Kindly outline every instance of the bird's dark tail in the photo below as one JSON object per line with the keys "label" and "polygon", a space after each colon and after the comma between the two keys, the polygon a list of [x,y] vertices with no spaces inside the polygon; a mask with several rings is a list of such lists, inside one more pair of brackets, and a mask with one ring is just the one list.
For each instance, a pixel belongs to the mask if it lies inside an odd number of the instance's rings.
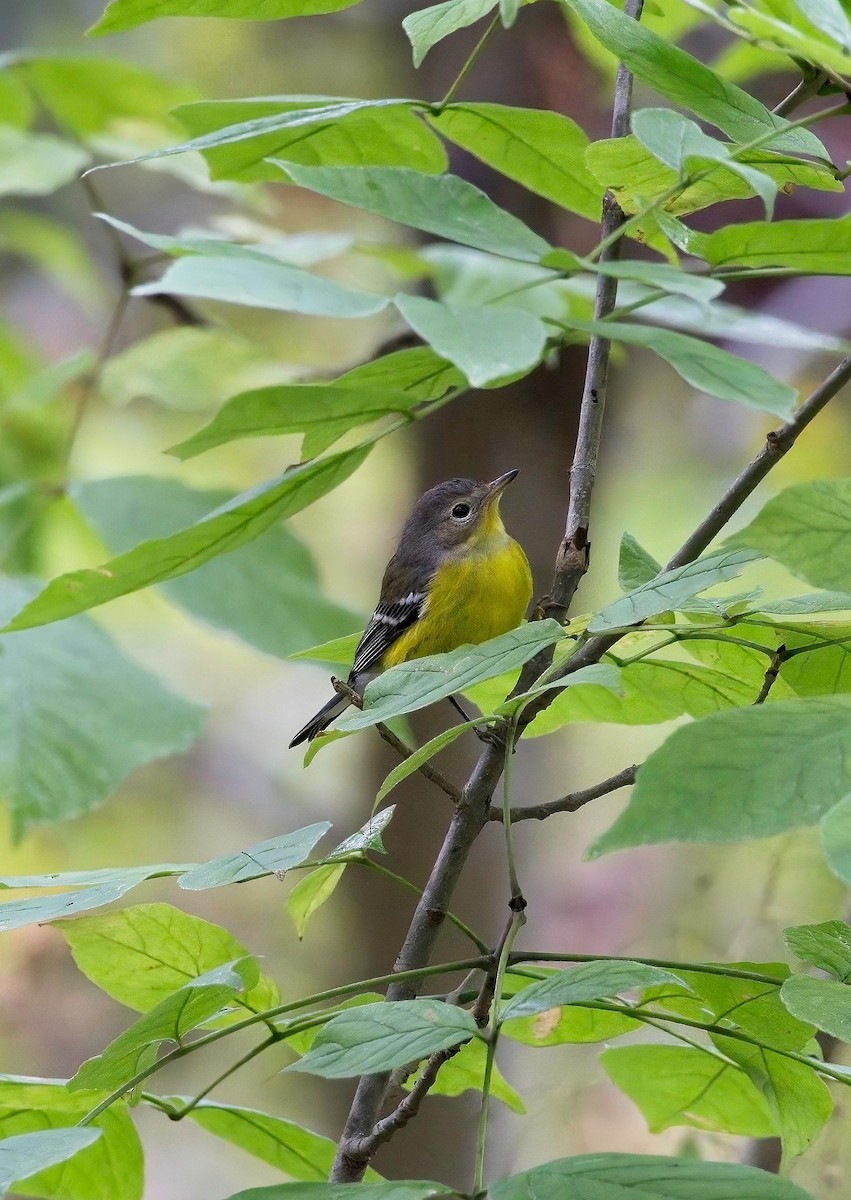
{"label": "bird's dark tail", "polygon": [[289,748],[293,748],[306,741],[310,741],[326,729],[333,720],[349,706],[351,702],[346,696],[337,694],[320,709],[315,716],[300,729],[289,744]]}

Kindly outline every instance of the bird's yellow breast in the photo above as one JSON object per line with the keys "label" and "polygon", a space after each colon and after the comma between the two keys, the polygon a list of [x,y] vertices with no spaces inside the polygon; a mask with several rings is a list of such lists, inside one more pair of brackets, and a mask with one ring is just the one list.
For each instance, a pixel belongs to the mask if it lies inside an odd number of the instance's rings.
{"label": "bird's yellow breast", "polygon": [[459,555],[448,558],[438,569],[431,584],[424,611],[418,620],[393,643],[383,657],[382,669],[411,659],[449,651],[463,644],[477,644],[504,633],[518,626],[528,607],[532,593],[532,577],[528,561],[522,547],[507,535],[497,516],[498,528],[483,529],[480,537],[469,543]]}

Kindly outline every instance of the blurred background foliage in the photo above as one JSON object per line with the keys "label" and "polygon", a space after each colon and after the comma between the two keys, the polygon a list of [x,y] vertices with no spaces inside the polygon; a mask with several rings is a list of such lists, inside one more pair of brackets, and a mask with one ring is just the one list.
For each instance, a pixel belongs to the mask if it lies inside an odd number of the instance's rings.
{"label": "blurred background foliage", "polygon": [[[76,178],[86,162],[126,157],[188,136],[171,109],[194,100],[289,94],[441,96],[476,40],[472,30],[447,41],[413,74],[401,23],[408,6],[377,0],[319,20],[262,23],[168,20],[88,43],[81,32],[101,15],[100,0],[5,0],[0,51],[35,56],[0,80],[0,440],[0,554],[5,571],[50,577],[124,548],[109,536],[109,516],[127,531],[135,517],[132,494],[101,492],[99,537],[59,495],[67,482],[161,475],[164,521],[173,510],[167,479],[202,489],[238,491],[279,472],[294,457],[295,439],[245,439],[183,464],[163,452],[205,423],[224,399],[242,389],[353,367],[401,332],[385,315],[353,323],[200,302],[191,308],[133,298],[110,335],[121,272],[148,254],[92,217],[98,209],[159,234],[209,225],[232,234],[259,227],[284,235],[348,231],[355,247],[322,268],[339,282],[405,278],[410,268],[399,228],[285,185],[211,184],[201,157],[183,156]],[[10,827],[0,834],[8,874],[206,858],[327,816],[341,837],[366,820],[376,785],[393,763],[384,745],[368,734],[330,745],[305,772],[300,754],[285,750],[291,733],[326,696],[327,672],[285,657],[292,650],[356,629],[369,611],[403,514],[423,487],[456,474],[489,478],[515,465],[523,472],[504,505],[507,524],[528,549],[539,595],[548,587],[561,528],[584,350],[568,347],[559,361],[498,392],[472,392],[425,421],[380,443],[363,469],[289,524],[313,557],[328,600],[317,629],[283,629],[276,645],[262,578],[255,598],[267,644],[215,630],[186,596],[145,590],[100,609],[95,619],[138,663],[206,712],[201,737],[184,755],[143,766],[98,810],[12,841]],[[784,958],[780,927],[835,916],[842,897],[807,833],[731,848],[651,847],[588,865],[581,852],[623,802],[610,796],[553,828],[524,828],[520,842],[530,906],[529,942],[583,952],[764,960]],[[664,560],[761,440],[766,422],[755,413],[695,393],[650,354],[632,350],[618,359],[595,507],[593,566],[579,596],[584,610],[614,594],[618,540],[625,527]],[[285,997],[389,969],[408,916],[408,898],[352,869],[299,945],[278,880],[193,896],[193,911],[225,925],[263,960]],[[516,1170],[556,1155],[610,1149],[613,1128],[621,1150],[738,1154],[734,1140],[675,1128],[653,1138],[635,1108],[606,1081],[593,1048],[563,1047],[543,1060],[514,1046],[504,1071],[530,1104],[526,1119],[498,1111],[500,1168]],[[4,1068],[17,1074],[65,1076],[125,1025],[126,1014],[77,974],[62,939],[50,928],[30,927],[4,939],[0,970],[0,1038]],[[593,138],[607,135],[613,63],[553,6],[535,5],[511,32],[499,31],[464,83],[466,96],[569,113]],[[516,788],[523,802],[573,790],[643,757],[669,728],[578,725],[517,754]],[[146,1198],[168,1200],[275,1181],[275,1173],[191,1128],[145,1113],[140,1118],[148,1156]],[[737,44],[686,4],[647,4],[647,21],[773,106],[795,82],[777,71],[784,58]],[[851,336],[848,277],[733,284],[726,298],[768,316],[795,319],[825,334]],[[334,1137],[347,1104],[346,1089],[310,1077],[276,1075],[273,1054],[229,1082],[232,1099],[292,1115]],[[451,1179],[468,1152],[456,1113],[476,1098],[433,1099],[425,1131],[396,1140],[382,1162],[388,1173]],[[393,868],[420,882],[442,835],[448,812],[418,781],[407,781],[386,840]],[[452,167],[557,242],[584,253],[597,240],[595,226],[527,194],[461,151],[452,150]],[[847,474],[848,412],[832,405],[770,480],[775,489],[798,478]],[[840,1107],[816,1149],[794,1172],[819,1200],[845,1197],[851,1162],[847,1117]],[[455,907],[492,937],[491,879],[501,882],[497,829],[481,841]],[[735,346],[805,391],[824,374],[830,360],[807,349]],[[779,216],[837,215],[844,195],[809,191],[780,197]],[[162,1088],[189,1094],[209,1078],[209,1064],[192,1058],[171,1071]],[[819,129],[835,162],[851,157],[847,121]],[[478,749],[471,737],[448,752],[446,770],[460,777]],[[24,162],[15,134],[32,119],[43,140]],[[144,899],[175,899],[168,881],[149,883]],[[414,722],[423,737],[439,728],[442,715],[426,713]],[[733,202],[757,217],[758,200]],[[436,1168],[432,1148],[442,1135],[444,1151]],[[396,238],[396,254],[374,252]]]}

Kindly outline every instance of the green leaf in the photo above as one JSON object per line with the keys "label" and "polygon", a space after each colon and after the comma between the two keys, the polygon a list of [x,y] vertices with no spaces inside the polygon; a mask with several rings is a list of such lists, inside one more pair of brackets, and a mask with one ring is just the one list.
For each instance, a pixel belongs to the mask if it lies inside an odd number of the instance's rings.
{"label": "green leaf", "polygon": [[667,611],[680,609],[683,604],[708,588],[739,575],[741,567],[762,556],[758,553],[747,550],[731,551],[724,550],[715,552],[684,566],[663,572],[607,606],[590,619],[587,630],[594,634],[637,624],[653,616]]}
{"label": "green leaf", "polygon": [[643,763],[627,809],[591,848],[591,857],[630,846],[669,841],[727,842],[766,836],[814,823],[851,790],[851,697],[840,696],[787,701],[717,713],[677,730]]}
{"label": "green leaf", "polygon": [[486,194],[459,177],[449,174],[434,176],[403,168],[311,168],[280,161],[281,166],[296,184],[338,201],[462,244],[526,262],[536,262],[551,249],[548,243],[511,214],[495,205]]}
{"label": "green leaf", "polygon": [[718,1055],[697,1048],[665,1045],[637,1045],[607,1049],[600,1054],[600,1063],[613,1083],[639,1107],[651,1133],[658,1133],[673,1126],[692,1126],[702,1130],[717,1131],[753,1137],[767,1137],[778,1131],[766,1101],[744,1071]]}
{"label": "green leaf", "polygon": [[780,562],[796,576],[817,587],[831,588],[847,592],[851,591],[851,567],[846,549],[846,540],[851,533],[851,478],[831,480],[818,480],[792,485],[768,501],[750,524],[736,534],[732,540],[737,544],[752,547]]}
{"label": "green leaf", "polygon": [[[361,619],[323,597],[314,560],[306,546],[287,529],[273,526],[252,542],[229,554],[212,560],[182,577],[163,582],[161,592],[173,603],[216,628],[231,632],[262,651],[282,657],[318,639],[358,626]],[[172,479],[152,477],[119,477],[71,485],[70,495],[79,510],[111,552],[125,553],[137,544],[166,538],[204,519],[211,512],[223,510],[235,498],[222,491],[195,491]],[[265,603],[258,605],[257,597],[262,595]]]}
{"label": "green leaf", "polygon": [[[86,977],[115,1000],[139,1012],[148,1012],[200,976],[223,965],[247,958],[248,952],[226,929],[166,904],[156,903],[134,906],[104,915],[59,923],[57,927],[68,943],[76,965]],[[253,1011],[261,1011],[278,1003],[279,997],[275,984],[263,976],[245,995],[245,1005]]]}
{"label": "green leaf", "polygon": [[3,1138],[0,1142],[0,1191],[7,1192],[15,1181],[32,1175],[71,1158],[98,1140],[102,1131],[97,1128],[76,1128],[72,1127],[43,1130]]}
{"label": "green leaf", "polygon": [[659,983],[681,983],[677,976],[663,969],[629,961],[605,961],[601,960],[581,964],[556,973],[545,979],[525,987],[506,1003],[500,1015],[501,1021],[542,1013],[561,1006],[612,997],[622,992]]}
{"label": "green leaf", "polygon": [[230,257],[252,261],[284,263],[293,266],[309,266],[340,255],[351,248],[353,240],[349,235],[326,233],[308,233],[285,236],[267,236],[271,231],[267,227],[260,230],[267,234],[263,240],[247,241],[229,241],[211,231],[195,232],[191,230],[174,236],[143,231],[106,213],[96,213],[97,217],[113,228],[172,258],[188,255],[198,255],[212,257]]}
{"label": "green leaf", "polygon": [[609,321],[585,321],[571,316],[568,327],[629,344],[649,348],[671,365],[683,379],[694,387],[713,395],[786,417],[791,416],[797,397],[796,390],[775,378],[758,365],[704,341],[684,334],[638,324]]}
{"label": "green leaf", "polygon": [[[43,1197],[47,1200],[141,1200],[143,1189],[143,1159],[140,1141],[125,1104],[117,1101],[92,1122],[101,1135],[94,1144],[57,1166],[41,1170],[15,1186],[15,1194]],[[6,1148],[13,1137],[51,1130],[73,1133],[84,1132],[77,1124],[103,1096],[86,1092],[69,1092],[63,1080],[35,1080],[6,1075],[0,1077],[0,1134],[5,1139],[0,1145]],[[5,1193],[5,1184],[0,1180],[0,1187]]]}
{"label": "green leaf", "polygon": [[418,999],[409,1001],[365,1005],[337,1015],[321,1028],[307,1054],[296,1062],[289,1065],[285,1070],[307,1072],[329,1078],[341,1078],[387,1070],[423,1059],[436,1052],[459,1044],[477,1035],[478,1029],[472,1016],[465,1010],[438,1000]]}
{"label": "green leaf", "polygon": [[770,112],[756,98],[720,77],[689,54],[602,0],[565,0],[566,5],[579,15],[594,35],[608,50],[617,55],[636,77],[676,105],[683,106],[740,142],[749,142],[776,129],[779,134],[770,141],[771,148],[793,154],[809,154],[829,161],[829,156],[820,142],[808,129],[789,129],[788,122]]}
{"label": "green leaf", "polygon": [[781,999],[791,1013],[801,1020],[810,1022],[823,1031],[845,1042],[851,1042],[851,994],[847,985],[834,980],[819,979],[800,974],[791,976],[781,987]]}
{"label": "green leaf", "polygon": [[232,304],[319,316],[357,319],[381,312],[388,304],[387,298],[374,294],[355,290],[287,264],[233,256],[198,255],[178,259],[169,265],[160,279],[139,285],[133,289],[133,295],[154,295],[168,293]]}
{"label": "green leaf", "polygon": [[851,978],[851,926],[841,921],[829,921],[818,924],[790,927],[783,931],[784,941],[791,952],[802,961],[830,974],[842,983],[847,983]]}
{"label": "green leaf", "polygon": [[820,840],[827,865],[833,873],[846,882],[851,882],[851,796],[846,796],[826,814],[819,827]]}
{"label": "green leaf", "polygon": [[[231,1196],[226,1200],[425,1200],[446,1195],[457,1198],[457,1192],[441,1184],[419,1181],[396,1181],[370,1184],[302,1183],[282,1184],[250,1189]],[[777,1200],[810,1200],[797,1191],[794,1196],[790,1193],[788,1197],[778,1195]]]}
{"label": "green leaf", "polygon": [[490,1185],[487,1191],[487,1200],[565,1200],[573,1192],[578,1198],[584,1195],[590,1200],[813,1200],[796,1184],[756,1168],[727,1163],[705,1162],[698,1159],[607,1153],[599,1153],[559,1159]]}
{"label": "green leaf", "polygon": [[618,584],[624,591],[631,591],[648,583],[662,572],[662,566],[638,542],[630,533],[624,532],[620,541],[618,571]]}
{"label": "green leaf", "polygon": [[642,1027],[639,1022],[621,1013],[567,1006],[549,1009],[531,1016],[506,1020],[501,1026],[501,1035],[533,1047],[545,1047],[554,1045],[594,1043],[613,1039]]}
{"label": "green leaf", "polygon": [[478,723],[473,720],[455,725],[443,731],[415,750],[386,776],[375,798],[375,804],[379,803],[401,782],[419,769],[422,764],[427,762],[442,749],[456,740],[459,735]]}
{"label": "green leaf", "polygon": [[505,378],[528,373],[541,359],[546,348],[547,331],[543,323],[531,314],[520,309],[490,306],[467,307],[443,303],[418,296],[398,295],[395,300],[396,306],[407,323],[442,357],[453,363],[474,387],[483,387]]}
{"label": "green leaf", "polygon": [[88,152],[72,143],[48,134],[39,134],[17,129],[12,126],[0,126],[0,195],[42,196],[50,194],[75,178],[89,162]]}
{"label": "green leaf", "polygon": [[455,103],[427,115],[428,122],[442,134],[502,174],[562,207],[596,222],[600,219],[603,189],[584,164],[584,156],[589,143],[587,135],[575,122],[559,113],[487,103]]}
{"label": "green leaf", "polygon": [[709,235],[702,247],[703,254],[712,267],[740,266],[749,268],[786,267],[805,274],[846,275],[851,273],[851,215],[832,219],[796,219],[771,222],[753,222],[727,225]]}
{"label": "green leaf", "polygon": [[764,13],[749,10],[735,6],[730,11],[730,19],[733,24],[744,29],[772,48],[776,46],[798,60],[804,55],[808,65],[825,67],[834,72],[847,73],[851,67],[851,55],[841,52],[831,43],[825,40],[809,27],[802,31],[800,18],[791,24]]}
{"label": "green leaf", "polygon": [[[99,805],[136,767],[187,749],[200,732],[202,710],[172,694],[154,677],[125,658],[108,635],[87,619],[41,633],[2,637],[2,681],[0,685],[0,728],[0,788],[11,811],[13,835],[18,838],[37,824],[77,816]],[[0,584],[0,621],[9,619],[38,590],[29,582],[7,579]]]}
{"label": "green leaf", "polygon": [[194,142],[204,139],[201,148],[213,180],[264,181],[281,182],[280,169],[264,160],[272,155],[309,166],[369,166],[406,167],[430,173],[444,171],[447,163],[445,149],[412,108],[409,100],[358,101],[336,98],[283,96],[259,99],[218,100],[180,106],[173,113],[190,131]]}
{"label": "green leaf", "polygon": [[396,805],[392,805],[371,816],[360,829],[346,838],[320,861],[331,863],[353,855],[363,855],[370,851],[378,853],[387,853],[382,838],[382,833],[394,815]]}
{"label": "green leaf", "polygon": [[337,722],[337,728],[346,731],[364,728],[398,715],[417,710],[464,689],[474,683],[522,665],[542,648],[553,643],[563,636],[563,630],[557,622],[549,620],[528,623],[477,646],[462,646],[449,653],[429,656],[403,663],[386,671],[368,685],[364,694],[364,710],[348,713]]}
{"label": "green leaf", "polygon": [[595,269],[598,273],[643,284],[648,288],[659,289],[669,292],[673,296],[684,296],[695,301],[703,308],[725,289],[722,281],[692,274],[667,264],[634,260],[623,261],[589,264],[588,269]]}
{"label": "green leaf", "polygon": [[335,12],[350,6],[358,0],[265,0],[260,8],[255,0],[111,0],[101,18],[88,31],[90,36],[121,32],[158,18],[169,16],[182,16],[253,20],[275,20]]}
{"label": "green leaf", "polygon": [[796,6],[812,24],[843,47],[847,51],[851,50],[851,20],[843,8],[840,0],[794,0]]}
{"label": "green leaf", "polygon": [[[487,1048],[483,1040],[476,1038],[460,1047],[459,1051],[440,1066],[436,1082],[429,1090],[430,1094],[454,1097],[469,1091],[482,1092],[487,1055]],[[505,1080],[497,1065],[493,1062],[491,1075],[489,1095],[505,1104],[513,1112],[525,1114],[526,1110],[521,1097]],[[404,1082],[404,1088],[409,1091],[419,1077],[421,1070]]]}
{"label": "green leaf", "polygon": [[[294,1123],[255,1109],[203,1100],[192,1108],[188,1116],[205,1130],[243,1150],[296,1180],[323,1181],[327,1179],[336,1151],[335,1142]],[[190,1097],[167,1097],[180,1109],[190,1102]],[[365,1177],[370,1183],[381,1178],[369,1167]]]}
{"label": "green leaf", "polygon": [[259,973],[255,960],[248,958],[216,967],[191,981],[150,1010],[108,1045],[99,1055],[84,1062],[68,1085],[70,1090],[93,1089],[111,1089],[126,1083],[134,1074],[154,1061],[161,1044],[171,1042],[181,1046],[186,1035],[203,1025],[227,1007],[232,1007],[239,994],[256,985]]}
{"label": "green leaf", "polygon": [[720,163],[743,179],[749,187],[763,199],[767,219],[771,220],[778,187],[769,176],[737,159],[735,145],[725,144],[704,133],[696,123],[669,109],[642,109],[632,114],[631,123],[633,132],[641,144],[656,158],[675,172],[682,180],[687,177],[690,169],[702,167],[707,161]]}
{"label": "green leaf", "polygon": [[75,874],[92,877],[91,883],[84,879],[79,880],[86,885],[79,890],[9,901],[0,904],[0,932],[22,927],[29,924],[44,923],[110,904],[149,878],[180,874],[186,867],[176,865],[159,866],[64,874],[53,876],[22,877],[16,878],[4,877],[0,884],[4,887],[53,887],[66,885],[73,886]]}
{"label": "green leaf", "polygon": [[310,872],[298,881],[287,897],[286,910],[294,923],[298,939],[303,940],[307,922],[310,916],[330,898],[343,876],[346,864],[342,864],[322,866]]}
{"label": "green leaf", "polygon": [[444,38],[459,29],[468,27],[488,14],[497,6],[498,0],[444,0],[443,3],[411,13],[404,18],[402,24],[413,50],[413,65],[418,68],[431,48]]}
{"label": "green leaf", "polygon": [[844,592],[823,591],[774,601],[760,601],[754,610],[758,609],[761,614],[776,615],[809,615],[819,613],[840,611],[845,612],[851,611],[851,594]]}
{"label": "green leaf", "polygon": [[187,890],[204,890],[264,877],[274,873],[283,873],[307,860],[315,845],[331,827],[331,822],[316,822],[290,834],[273,837],[235,854],[226,854],[193,868],[178,880],[179,886]]}
{"label": "green leaf", "polygon": [[221,554],[236,550],[280,521],[289,517],[342,483],[364,461],[370,446],[362,446],[287,470],[281,476],[242,494],[197,522],[171,536],[150,540],[97,568],[80,570],[56,578],[7,625],[6,631],[24,629],[60,620],[126,594],[186,574]]}

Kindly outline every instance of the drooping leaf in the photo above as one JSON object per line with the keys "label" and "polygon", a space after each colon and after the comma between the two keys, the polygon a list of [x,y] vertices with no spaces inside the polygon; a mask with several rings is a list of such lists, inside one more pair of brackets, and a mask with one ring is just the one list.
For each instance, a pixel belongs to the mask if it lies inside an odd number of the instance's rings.
{"label": "drooping leaf", "polygon": [[600,960],[581,964],[556,973],[545,979],[525,987],[507,1002],[500,1015],[503,1021],[545,1012],[561,1006],[612,997],[622,992],[659,983],[680,983],[677,976],[663,969],[629,961],[606,961]]}
{"label": "drooping leaf", "polygon": [[88,32],[92,36],[121,32],[158,18],[169,16],[213,17],[221,19],[274,20],[334,12],[350,6],[358,0],[271,0],[259,8],[255,0],[110,0],[102,16]]}
{"label": "drooping leaf", "polygon": [[847,983],[851,977],[851,926],[841,921],[830,921],[817,924],[791,927],[783,930],[784,942],[797,958],[830,974],[843,983]]}
{"label": "drooping leaf", "polygon": [[830,480],[816,480],[792,485],[768,501],[750,524],[736,534],[733,540],[736,544],[752,547],[780,562],[798,577],[815,586],[851,592],[851,566],[846,549],[848,536],[851,532],[851,478]]}
{"label": "drooping leaf", "polygon": [[335,726],[345,731],[364,728],[402,713],[412,712],[462,690],[474,683],[521,665],[541,649],[563,637],[563,631],[556,621],[549,620],[529,623],[478,646],[463,646],[449,653],[412,660],[389,669],[368,685],[365,693],[363,710],[346,713]]}
{"label": "drooping leaf", "polygon": [[851,697],[808,698],[720,712],[678,729],[643,763],[627,809],[591,848],[593,857],[624,847],[675,840],[721,842],[767,836],[816,822],[851,789]]}
{"label": "drooping leaf", "polygon": [[740,266],[749,268],[786,267],[805,274],[846,275],[851,271],[851,215],[832,219],[817,218],[731,224],[710,234],[702,247],[702,252],[712,267]]}
{"label": "drooping leaf", "polygon": [[[0,677],[0,786],[10,810],[14,835],[19,837],[36,824],[78,816],[100,804],[130,772],[141,765],[187,749],[200,732],[202,710],[169,692],[158,680],[125,657],[109,636],[88,619],[36,634],[16,634],[2,638],[2,671]],[[38,592],[31,582],[7,579],[0,588],[0,620],[6,621]]]}
{"label": "drooping leaf", "polygon": [[419,67],[430,49],[445,37],[459,29],[467,27],[484,17],[496,7],[498,0],[446,0],[442,3],[411,13],[405,17],[402,23],[412,47],[414,66]]}
{"label": "drooping leaf", "polygon": [[429,123],[452,142],[462,147],[499,172],[566,209],[599,222],[602,202],[602,188],[584,164],[584,155],[589,142],[586,134],[575,122],[559,113],[487,103],[453,103],[428,116]]}
{"label": "drooping leaf", "polygon": [[284,872],[304,862],[318,842],[331,827],[330,822],[315,822],[292,833],[267,839],[246,850],[220,856],[196,867],[180,877],[178,884],[186,890],[203,890],[264,877],[273,873]]}
{"label": "drooping leaf", "polygon": [[307,1054],[287,1067],[286,1071],[302,1071],[330,1078],[342,1078],[386,1070],[420,1060],[440,1050],[449,1048],[468,1040],[478,1032],[474,1018],[465,1010],[438,1000],[416,1000],[365,1005],[338,1015],[321,1028]]}
{"label": "drooping leaf", "polygon": [[592,634],[637,624],[659,613],[676,609],[696,595],[714,585],[738,576],[743,566],[761,556],[757,551],[717,551],[684,566],[663,572],[607,606],[591,618],[587,628]]}
{"label": "drooping leaf", "polygon": [[174,535],[149,541],[97,568],[71,572],[54,580],[5,627],[7,631],[42,625],[79,613],[127,593],[186,574],[219,555],[239,548],[275,524],[310,504],[342,482],[364,461],[370,447],[366,446],[338,453],[322,460],[290,468],[283,475],[245,493]]}
{"label": "drooping leaf", "polygon": [[[104,915],[59,923],[57,927],[68,943],[77,966],[86,977],[115,1000],[139,1012],[147,1012],[206,972],[245,958],[249,953],[226,929],[162,902],[134,906]],[[274,1006],[280,1000],[277,988],[271,980],[261,977],[246,993],[244,1000],[248,1008],[258,1011]]]}
{"label": "drooping leaf", "polygon": [[[172,602],[215,627],[233,633],[264,652],[284,657],[307,644],[358,626],[361,619],[323,596],[315,564],[307,547],[284,527],[272,527],[252,542],[229,554],[215,559],[181,577],[162,582],[162,593]],[[79,510],[112,553],[124,554],[138,544],[169,537],[227,506],[234,498],[229,492],[191,490],[177,480],[153,477],[122,477],[72,484],[70,494]]]}
{"label": "drooping leaf", "polygon": [[548,244],[513,215],[500,208],[481,191],[457,176],[447,174],[435,176],[406,169],[372,168],[310,168],[281,161],[282,167],[296,184],[343,203],[463,244],[526,262],[537,262],[550,248]]}
{"label": "drooping leaf", "polygon": [[484,387],[501,379],[527,373],[542,359],[547,341],[547,328],[535,316],[520,309],[491,306],[465,307],[443,303],[419,296],[399,295],[394,302],[406,321],[441,357],[453,363],[474,387]]}
{"label": "drooping leaf", "polygon": [[630,533],[626,532],[622,536],[619,549],[618,578],[619,586],[626,591],[631,591],[648,583],[662,571],[662,567],[638,542]]}
{"label": "drooping leaf", "polygon": [[307,922],[311,915],[330,898],[341,880],[345,871],[345,864],[320,866],[302,877],[287,896],[286,909],[295,926],[297,937],[301,940],[304,936]]}

